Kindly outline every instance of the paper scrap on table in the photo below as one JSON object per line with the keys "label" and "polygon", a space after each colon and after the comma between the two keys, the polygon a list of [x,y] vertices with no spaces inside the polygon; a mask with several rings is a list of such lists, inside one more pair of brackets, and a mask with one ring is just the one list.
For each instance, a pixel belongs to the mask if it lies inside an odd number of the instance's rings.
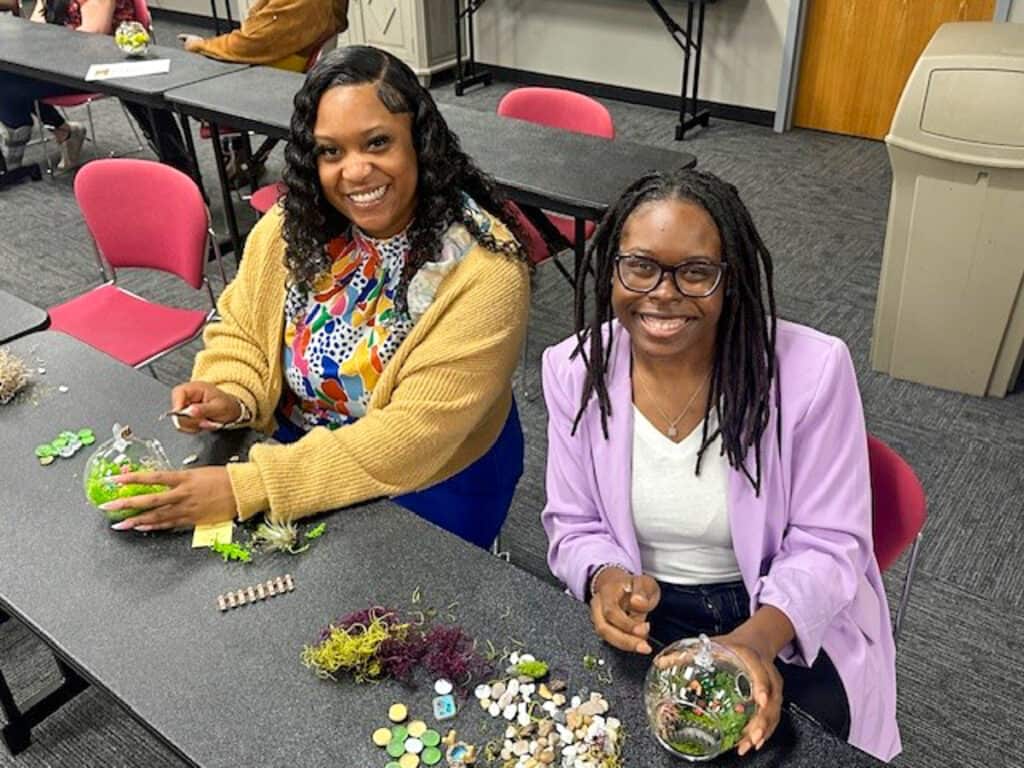
{"label": "paper scrap on table", "polygon": [[227,521],[219,523],[195,526],[192,543],[192,548],[206,548],[215,543],[229,543],[232,541],[234,525],[234,521]]}
{"label": "paper scrap on table", "polygon": [[119,62],[104,64],[94,64],[90,66],[85,77],[85,81],[97,81],[118,78],[125,78],[168,73],[170,68],[170,59],[154,59],[150,60]]}

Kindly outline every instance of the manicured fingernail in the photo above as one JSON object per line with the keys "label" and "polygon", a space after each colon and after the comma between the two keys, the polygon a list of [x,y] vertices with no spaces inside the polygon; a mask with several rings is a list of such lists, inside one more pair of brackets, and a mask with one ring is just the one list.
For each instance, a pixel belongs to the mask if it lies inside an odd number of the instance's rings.
{"label": "manicured fingernail", "polygon": [[139,525],[134,527],[134,530],[141,532],[148,532],[153,530],[153,526],[149,525]]}
{"label": "manicured fingernail", "polygon": [[645,643],[640,643],[637,647],[637,651],[643,654],[647,654],[651,653],[651,648],[649,644]]}
{"label": "manicured fingernail", "polygon": [[119,501],[110,501],[103,504],[99,505],[98,509],[105,511],[116,511],[119,506]]}
{"label": "manicured fingernail", "polygon": [[748,743],[743,743],[745,744],[740,745],[736,752],[741,756],[745,755],[749,748]]}
{"label": "manicured fingernail", "polygon": [[119,531],[128,530],[132,527],[128,521],[123,521],[115,524],[111,525],[111,529]]}

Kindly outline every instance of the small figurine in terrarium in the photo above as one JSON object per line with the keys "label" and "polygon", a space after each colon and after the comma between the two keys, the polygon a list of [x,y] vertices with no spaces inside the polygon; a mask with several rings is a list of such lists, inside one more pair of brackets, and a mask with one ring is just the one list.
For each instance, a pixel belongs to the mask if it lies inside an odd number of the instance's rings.
{"label": "small figurine in terrarium", "polygon": [[[84,486],[87,499],[97,507],[117,499],[167,491],[166,485],[133,483],[121,484],[114,481],[117,476],[134,472],[171,470],[171,465],[159,441],[138,439],[132,433],[130,427],[114,424],[112,438],[100,444],[86,465]],[[111,522],[117,522],[138,514],[145,510],[130,508],[103,512]]]}
{"label": "small figurine in terrarium", "polygon": [[115,31],[115,42],[120,49],[130,57],[136,57],[143,56],[148,52],[151,40],[146,28],[139,21],[122,21]]}
{"label": "small figurine in terrarium", "polygon": [[690,761],[709,760],[735,747],[747,723],[756,714],[751,678],[743,662],[733,651],[702,634],[699,638],[683,639],[668,646],[656,656],[647,674],[645,685],[645,702],[650,725],[659,743],[669,751]]}

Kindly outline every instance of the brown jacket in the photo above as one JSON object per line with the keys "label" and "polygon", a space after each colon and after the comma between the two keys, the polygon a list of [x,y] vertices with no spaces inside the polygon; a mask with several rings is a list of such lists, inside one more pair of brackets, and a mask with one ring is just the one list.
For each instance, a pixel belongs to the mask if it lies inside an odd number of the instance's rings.
{"label": "brown jacket", "polygon": [[347,30],[348,0],[258,0],[252,6],[240,29],[203,41],[195,50],[212,58],[242,63],[270,65],[303,72],[308,57],[327,37]]}

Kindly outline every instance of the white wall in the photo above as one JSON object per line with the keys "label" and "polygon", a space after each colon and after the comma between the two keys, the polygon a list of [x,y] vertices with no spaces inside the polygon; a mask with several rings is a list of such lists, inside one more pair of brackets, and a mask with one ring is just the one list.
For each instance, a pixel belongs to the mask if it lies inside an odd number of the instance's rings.
{"label": "white wall", "polygon": [[1011,0],[1011,3],[1009,13],[1009,21],[1024,23],[1024,0]]}
{"label": "white wall", "polygon": [[[679,94],[682,53],[645,0],[489,0],[476,15],[477,59],[486,63],[669,94]],[[699,97],[719,102],[774,111],[776,107],[785,31],[791,0],[732,0],[707,5]],[[665,0],[667,9],[679,23],[685,20],[686,4],[677,0]]]}

